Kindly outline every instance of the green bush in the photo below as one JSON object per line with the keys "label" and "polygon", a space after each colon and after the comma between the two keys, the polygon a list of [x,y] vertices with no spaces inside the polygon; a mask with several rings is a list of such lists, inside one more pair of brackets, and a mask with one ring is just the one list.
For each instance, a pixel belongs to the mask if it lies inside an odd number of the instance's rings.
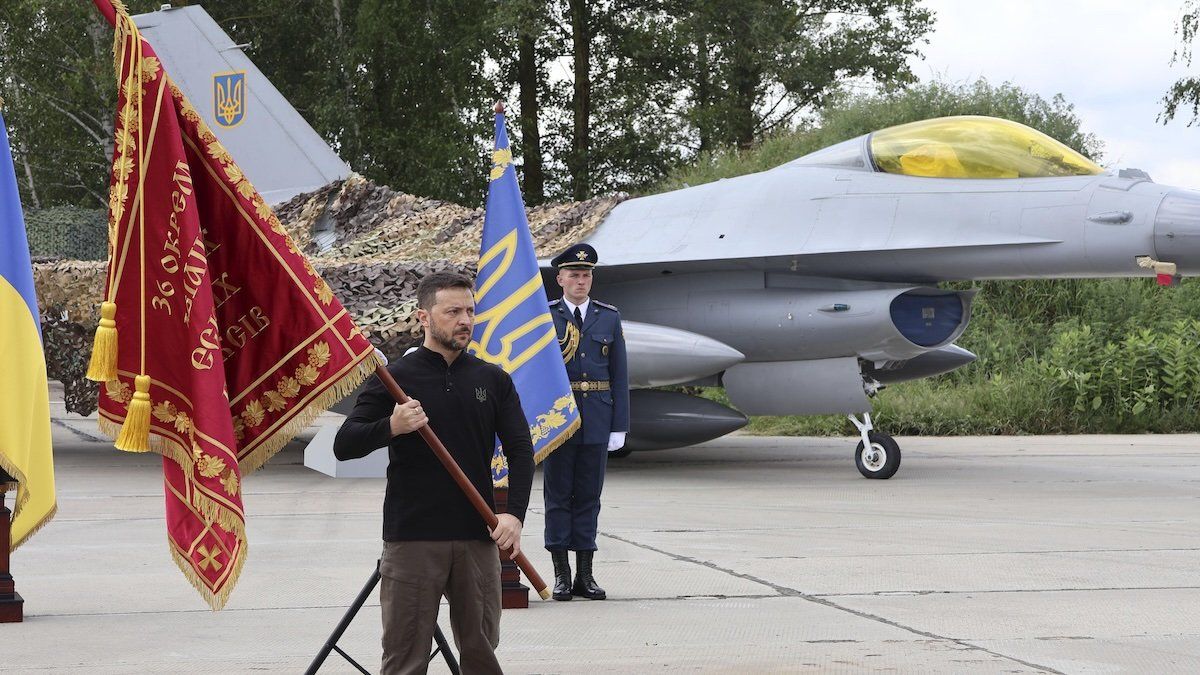
{"label": "green bush", "polygon": [[[1147,279],[1130,280],[1057,280],[986,282],[981,285],[970,327],[958,344],[978,354],[978,361],[944,376],[887,387],[873,401],[873,418],[880,428],[897,435],[981,435],[996,434],[1200,432],[1200,319],[1200,285],[1189,283],[1165,290]],[[753,434],[788,435],[854,435],[856,429],[842,416],[754,417],[746,430]]]}

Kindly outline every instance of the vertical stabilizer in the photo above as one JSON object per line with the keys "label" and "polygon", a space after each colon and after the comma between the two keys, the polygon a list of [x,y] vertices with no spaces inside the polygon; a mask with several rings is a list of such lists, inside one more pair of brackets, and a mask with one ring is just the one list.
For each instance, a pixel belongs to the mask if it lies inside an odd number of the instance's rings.
{"label": "vertical stabilizer", "polygon": [[312,128],[210,16],[198,5],[167,9],[134,17],[137,26],[156,51],[166,70],[185,94],[267,202],[276,204],[349,175],[350,169]]}

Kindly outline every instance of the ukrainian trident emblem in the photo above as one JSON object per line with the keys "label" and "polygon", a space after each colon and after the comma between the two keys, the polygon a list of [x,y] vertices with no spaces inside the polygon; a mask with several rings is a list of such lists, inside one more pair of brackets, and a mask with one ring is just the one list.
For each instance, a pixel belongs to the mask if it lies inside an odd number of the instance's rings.
{"label": "ukrainian trident emblem", "polygon": [[246,107],[245,84],[245,72],[231,72],[214,75],[214,117],[218,125],[224,127],[235,127],[243,121]]}
{"label": "ukrainian trident emblem", "polygon": [[481,387],[475,389],[476,397],[478,402],[482,403],[487,401],[487,390]]}

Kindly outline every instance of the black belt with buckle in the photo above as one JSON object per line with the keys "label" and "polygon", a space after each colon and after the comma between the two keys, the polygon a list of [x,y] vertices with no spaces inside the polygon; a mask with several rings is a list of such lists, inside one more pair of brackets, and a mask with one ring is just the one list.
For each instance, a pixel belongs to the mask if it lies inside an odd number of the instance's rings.
{"label": "black belt with buckle", "polygon": [[592,391],[606,391],[610,390],[610,381],[572,381],[570,384],[572,390],[585,392]]}

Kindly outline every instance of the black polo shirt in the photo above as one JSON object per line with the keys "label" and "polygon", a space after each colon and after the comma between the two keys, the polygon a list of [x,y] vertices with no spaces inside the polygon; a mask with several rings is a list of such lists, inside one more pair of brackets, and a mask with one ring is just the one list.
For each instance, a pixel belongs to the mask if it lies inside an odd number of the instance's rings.
{"label": "black polo shirt", "polygon": [[[420,402],[433,430],[490,507],[494,508],[490,465],[496,436],[501,440],[509,466],[509,498],[507,512],[524,522],[533,476],[533,456],[529,428],[511,377],[500,368],[463,351],[449,366],[441,355],[422,346],[412,353],[389,364],[388,369],[406,394]],[[335,437],[334,454],[340,460],[359,458],[388,444],[390,458],[383,516],[383,540],[391,541],[490,539],[484,522],[417,431],[392,438],[389,419],[395,403],[378,379],[373,377]]]}

